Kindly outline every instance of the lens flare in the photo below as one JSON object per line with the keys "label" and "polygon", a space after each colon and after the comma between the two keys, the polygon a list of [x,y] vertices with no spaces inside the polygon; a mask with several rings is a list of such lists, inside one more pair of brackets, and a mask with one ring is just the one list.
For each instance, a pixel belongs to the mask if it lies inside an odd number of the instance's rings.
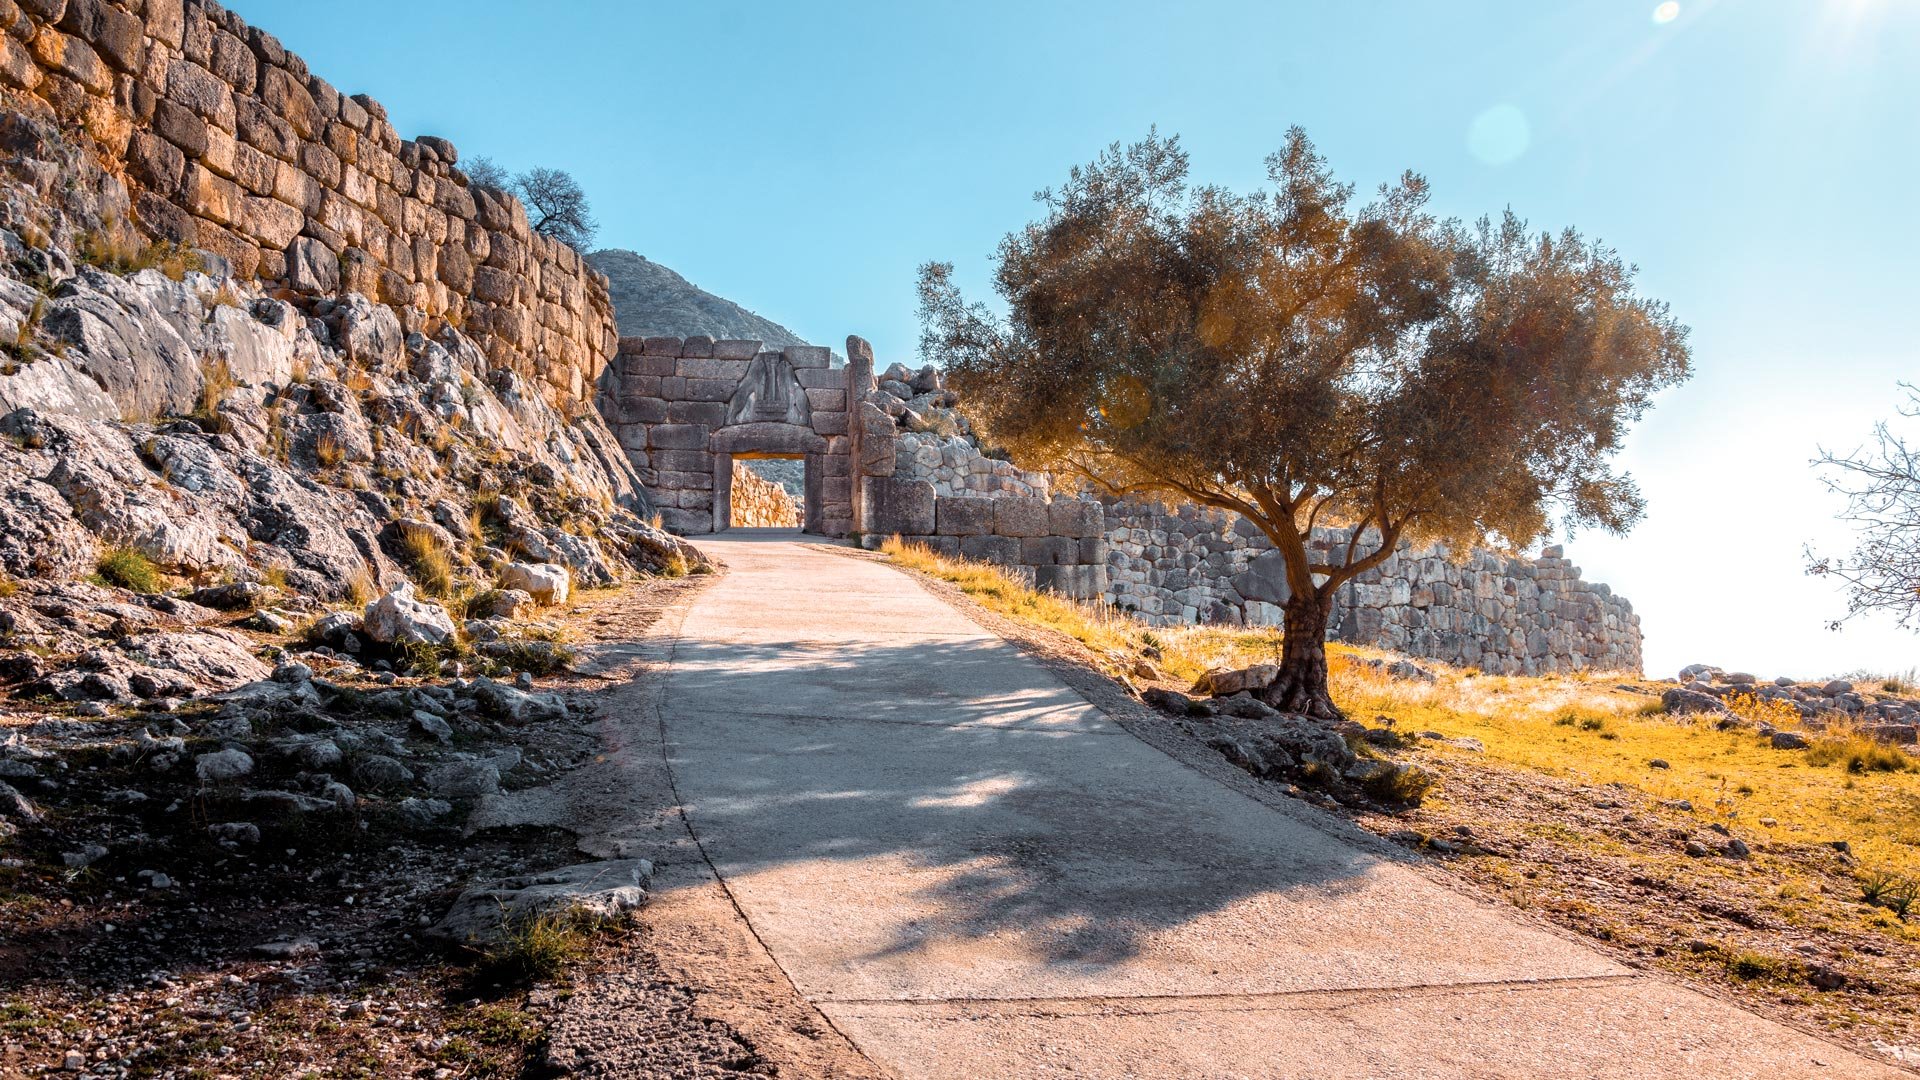
{"label": "lens flare", "polygon": [[1523,155],[1529,146],[1531,137],[1530,125],[1522,109],[1510,104],[1503,104],[1489,108],[1474,118],[1468,132],[1468,147],[1474,157],[1489,165],[1503,165],[1513,162]]}
{"label": "lens flare", "polygon": [[1667,0],[1656,6],[1652,14],[1652,21],[1656,24],[1665,24],[1673,22],[1679,15],[1681,10],[1680,4],[1674,0]]}

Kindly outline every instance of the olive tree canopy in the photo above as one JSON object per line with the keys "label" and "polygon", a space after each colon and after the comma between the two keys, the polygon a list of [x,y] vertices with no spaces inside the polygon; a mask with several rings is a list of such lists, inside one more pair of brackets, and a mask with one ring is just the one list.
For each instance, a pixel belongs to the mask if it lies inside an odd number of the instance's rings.
{"label": "olive tree canopy", "polygon": [[[1408,541],[1516,549],[1542,538],[1554,523],[1625,531],[1644,509],[1635,485],[1610,460],[1654,393],[1688,376],[1686,333],[1662,303],[1635,294],[1632,267],[1574,232],[1533,234],[1513,215],[1468,225],[1429,213],[1427,181],[1410,172],[1360,206],[1298,128],[1267,162],[1272,189],[1249,194],[1188,185],[1188,161],[1175,136],[1112,147],[1040,199],[1045,215],[1000,243],[995,279],[1006,317],[961,296],[948,263],[921,267],[922,352],[945,367],[987,436],[1032,466],[1078,474],[1099,493],[1156,495],[1236,511],[1263,530],[1284,556],[1288,589],[1281,673],[1268,695],[1278,708],[1321,716],[1338,715],[1327,693],[1324,637],[1334,591]],[[1353,526],[1352,541],[1327,554],[1310,552],[1311,530],[1321,525]]]}

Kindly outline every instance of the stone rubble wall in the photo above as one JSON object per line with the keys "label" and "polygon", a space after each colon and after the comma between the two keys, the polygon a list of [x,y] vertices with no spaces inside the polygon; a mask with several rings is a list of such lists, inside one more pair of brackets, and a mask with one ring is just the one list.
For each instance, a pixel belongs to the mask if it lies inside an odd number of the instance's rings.
{"label": "stone rubble wall", "polygon": [[[1457,564],[1439,550],[1415,551],[1405,544],[1391,558],[1339,590],[1329,628],[1330,638],[1481,669],[1489,673],[1533,675],[1584,670],[1641,670],[1640,616],[1605,584],[1586,582],[1557,546],[1530,561],[1477,550]],[[1242,625],[1280,625],[1287,592],[1280,555],[1263,533],[1237,515],[1188,505],[1173,511],[1150,501],[1120,501],[1106,505],[1107,601],[1157,626],[1203,622]],[[1316,530],[1314,547],[1325,552],[1345,545],[1351,533],[1341,529]]]}
{"label": "stone rubble wall", "polygon": [[550,402],[569,409],[588,400],[617,339],[606,279],[564,244],[534,232],[518,199],[468,182],[453,146],[441,138],[401,139],[377,100],[339,92],[265,31],[206,0],[0,0],[0,87],[42,103],[60,122],[80,127],[101,147],[109,171],[124,174],[133,197],[133,224],[144,237],[203,249],[224,259],[234,274],[314,296],[357,291],[393,308],[409,331],[432,333],[449,324],[480,346],[493,368],[510,370],[541,388]]}
{"label": "stone rubble wall", "polygon": [[1046,473],[1023,470],[1009,462],[987,456],[967,437],[959,435],[946,436],[930,433],[903,432],[897,438],[897,456],[896,477],[931,482],[938,497],[965,496],[1010,496],[1047,498],[1051,489],[1051,479]]}
{"label": "stone rubble wall", "polygon": [[736,458],[732,462],[731,525],[737,527],[797,529],[802,523],[800,506],[783,487],[758,475],[744,460]]}

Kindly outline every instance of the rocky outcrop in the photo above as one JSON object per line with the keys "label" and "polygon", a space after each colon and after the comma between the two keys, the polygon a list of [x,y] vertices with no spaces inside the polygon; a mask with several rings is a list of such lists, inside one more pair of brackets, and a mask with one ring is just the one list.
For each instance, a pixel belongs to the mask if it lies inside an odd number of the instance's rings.
{"label": "rocky outcrop", "polygon": [[808,344],[794,332],[733,302],[691,284],[677,272],[627,249],[605,249],[586,255],[586,263],[606,277],[620,335],[631,337],[685,337],[703,336],[717,340],[757,340],[773,350]]}

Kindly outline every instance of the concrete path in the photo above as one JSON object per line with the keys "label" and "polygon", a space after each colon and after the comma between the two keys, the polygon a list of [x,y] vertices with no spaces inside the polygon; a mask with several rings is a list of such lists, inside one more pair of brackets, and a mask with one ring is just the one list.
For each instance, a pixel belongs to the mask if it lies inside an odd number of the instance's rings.
{"label": "concrete path", "polygon": [[1314,826],[1309,809],[1283,814],[1202,776],[1129,735],[1029,658],[886,566],[807,548],[792,535],[724,535],[700,543],[729,569],[685,617],[662,698],[669,760],[696,835],[759,937],[799,990],[876,1062],[901,1077],[1819,1077],[1904,1075],[1665,981],[1636,973],[1579,944],[1524,924]]}

